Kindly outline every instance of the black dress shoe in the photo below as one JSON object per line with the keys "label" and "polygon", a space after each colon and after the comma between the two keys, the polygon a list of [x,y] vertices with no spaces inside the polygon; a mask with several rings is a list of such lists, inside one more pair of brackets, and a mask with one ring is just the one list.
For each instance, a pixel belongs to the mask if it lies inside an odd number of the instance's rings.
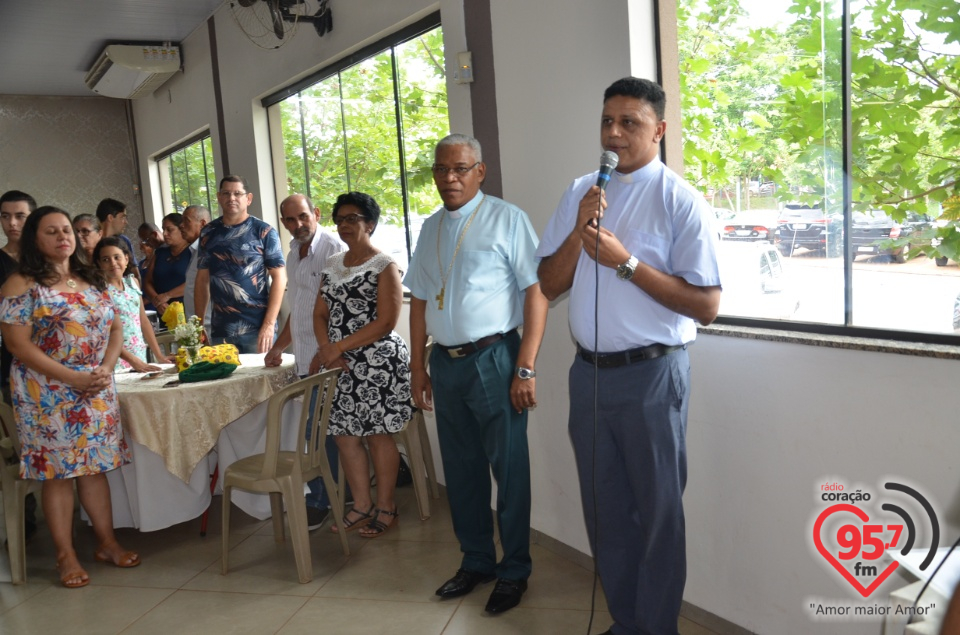
{"label": "black dress shoe", "polygon": [[473,590],[478,584],[489,582],[496,578],[491,574],[484,574],[463,569],[459,569],[453,578],[444,583],[436,592],[436,595],[444,599],[456,598],[467,594]]}
{"label": "black dress shoe", "polygon": [[527,580],[516,580],[498,579],[494,589],[490,596],[485,608],[486,612],[495,614],[505,612],[519,604],[523,594],[527,588]]}

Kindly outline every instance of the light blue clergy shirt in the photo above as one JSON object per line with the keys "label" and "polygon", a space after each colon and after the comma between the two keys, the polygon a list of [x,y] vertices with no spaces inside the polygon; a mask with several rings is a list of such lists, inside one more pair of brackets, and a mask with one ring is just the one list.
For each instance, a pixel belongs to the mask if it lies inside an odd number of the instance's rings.
{"label": "light blue clergy shirt", "polygon": [[[710,222],[711,212],[704,198],[657,158],[641,168],[629,174],[615,173],[606,190],[607,205],[601,223],[616,235],[625,248],[639,260],[665,273],[681,277],[694,286],[720,286],[716,247]],[[616,352],[654,344],[677,345],[689,343],[696,338],[696,325],[692,319],[663,306],[634,284],[617,278],[615,269],[602,266],[597,270],[595,261],[581,249],[569,297],[569,320],[573,336],[582,347],[601,352]],[[555,253],[573,229],[582,197],[598,178],[595,172],[578,179],[567,189],[546,228],[536,256],[543,258]],[[594,320],[596,302],[599,301],[598,324]]]}
{"label": "light blue clergy shirt", "polygon": [[[505,333],[523,324],[524,289],[538,282],[536,252],[538,239],[526,213],[517,207],[498,198],[479,192],[472,200],[455,212],[442,208],[424,222],[404,283],[415,297],[426,302],[426,330],[440,345],[451,346],[472,342],[496,333]],[[437,297],[443,287],[444,276],[446,280],[443,299],[443,310],[439,309]],[[454,259],[454,252],[462,234],[462,244]],[[440,235],[438,258],[438,231]]]}

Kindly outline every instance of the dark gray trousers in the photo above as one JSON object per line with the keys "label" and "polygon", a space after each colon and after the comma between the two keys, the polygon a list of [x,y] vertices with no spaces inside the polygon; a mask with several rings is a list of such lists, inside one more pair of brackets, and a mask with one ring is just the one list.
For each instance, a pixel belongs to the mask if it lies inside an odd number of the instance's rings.
{"label": "dark gray trousers", "polygon": [[577,462],[585,520],[610,611],[614,619],[613,634],[675,634],[686,579],[685,532],[682,496],[686,481],[686,459],[685,436],[689,389],[689,358],[686,349],[668,355],[615,368],[598,369],[598,415],[594,426],[594,367],[577,356],[569,373],[570,412],[569,429]]}

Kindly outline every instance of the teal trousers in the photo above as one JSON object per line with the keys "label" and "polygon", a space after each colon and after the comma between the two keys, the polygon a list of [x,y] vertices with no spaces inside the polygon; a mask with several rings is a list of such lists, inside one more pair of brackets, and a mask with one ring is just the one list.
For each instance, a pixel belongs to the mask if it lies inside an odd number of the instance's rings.
{"label": "teal trousers", "polygon": [[[526,410],[518,414],[511,406],[509,394],[520,343],[520,336],[515,331],[504,339],[475,353],[457,359],[435,346],[430,359],[431,376],[439,439],[454,529],[463,553],[461,568],[510,580],[528,579],[532,569],[529,551],[531,493]],[[498,564],[497,560],[491,509],[491,470],[497,485],[496,514],[503,556]]]}

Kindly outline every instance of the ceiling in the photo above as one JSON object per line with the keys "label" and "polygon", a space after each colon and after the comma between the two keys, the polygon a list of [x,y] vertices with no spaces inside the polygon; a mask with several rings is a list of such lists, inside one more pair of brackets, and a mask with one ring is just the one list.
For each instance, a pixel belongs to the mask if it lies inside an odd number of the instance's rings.
{"label": "ceiling", "polygon": [[180,42],[203,23],[224,0],[0,0],[0,95],[35,95],[96,96],[84,83],[84,76],[106,44],[129,42]]}

